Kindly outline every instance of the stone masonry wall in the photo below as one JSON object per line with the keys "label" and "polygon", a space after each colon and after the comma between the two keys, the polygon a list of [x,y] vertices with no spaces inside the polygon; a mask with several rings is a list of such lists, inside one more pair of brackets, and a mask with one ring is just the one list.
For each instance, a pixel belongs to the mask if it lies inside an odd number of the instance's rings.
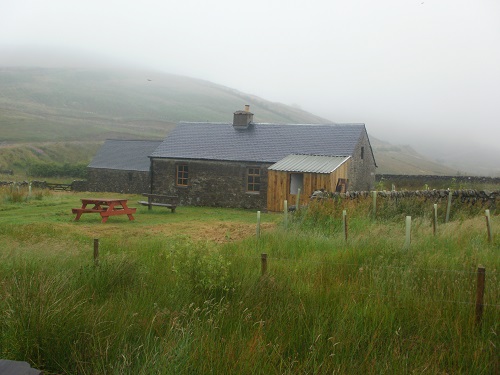
{"label": "stone masonry wall", "polygon": [[[238,162],[203,161],[189,160],[152,159],[153,193],[178,196],[182,205],[226,207],[265,210],[267,202],[267,169],[270,164],[262,164]],[[247,167],[261,167],[261,177],[260,192],[246,193],[247,173]],[[177,165],[188,165],[189,172],[188,177],[188,186],[176,186],[176,169]]]}
{"label": "stone masonry wall", "polygon": [[[348,173],[349,183],[348,190],[352,191],[373,190],[375,183],[375,161],[371,149],[367,135],[365,133],[362,140],[358,144],[351,158]],[[361,156],[363,152],[363,159]],[[362,147],[364,150],[362,153]]]}
{"label": "stone masonry wall", "polygon": [[392,183],[398,191],[402,188],[409,190],[424,189],[427,187],[430,189],[479,189],[488,188],[491,190],[500,188],[500,177],[461,176],[418,175],[403,175],[377,174],[376,177],[377,186],[380,186],[379,190],[386,189],[392,189]]}
{"label": "stone masonry wall", "polygon": [[[377,199],[403,199],[419,197],[436,203],[447,200],[450,193],[454,201],[473,205],[478,204],[487,208],[496,209],[498,201],[500,198],[500,191],[468,190],[443,190],[403,191],[376,191]],[[372,191],[362,191],[360,192],[334,193],[324,192],[312,195],[311,199],[329,199],[333,198],[348,199],[371,198],[373,193]]]}
{"label": "stone masonry wall", "polygon": [[[88,185],[87,180],[74,180],[71,184],[71,191],[88,191],[87,187]],[[28,188],[30,183],[31,182],[25,181],[16,182],[12,181],[0,181],[0,187],[5,186],[17,187],[22,188]],[[47,189],[49,188],[46,181],[33,180],[31,183],[32,188],[39,189]]]}
{"label": "stone masonry wall", "polygon": [[98,169],[88,168],[87,191],[96,192],[111,192],[135,194],[148,193],[150,184],[149,172],[139,171],[129,171],[105,169]]}

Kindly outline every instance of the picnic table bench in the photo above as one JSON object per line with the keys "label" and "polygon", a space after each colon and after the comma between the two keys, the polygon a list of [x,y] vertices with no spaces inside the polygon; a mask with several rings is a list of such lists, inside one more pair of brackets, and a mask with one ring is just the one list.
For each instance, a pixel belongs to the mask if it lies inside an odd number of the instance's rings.
{"label": "picnic table bench", "polygon": [[[102,223],[104,223],[108,220],[109,216],[113,216],[125,214],[128,215],[129,220],[134,220],[133,213],[136,213],[136,208],[129,208],[127,205],[127,199],[119,199],[97,198],[85,198],[81,199],[82,203],[82,208],[73,208],[72,212],[77,214],[75,220],[78,221],[83,213],[99,213],[102,218]],[[94,205],[88,209],[87,207],[88,205]]]}
{"label": "picnic table bench", "polygon": [[172,196],[157,194],[153,194],[143,193],[142,195],[148,198],[148,201],[138,201],[138,203],[144,206],[148,206],[148,210],[152,210],[152,206],[156,206],[163,207],[170,209],[172,213],[174,213],[179,201],[178,196]]}

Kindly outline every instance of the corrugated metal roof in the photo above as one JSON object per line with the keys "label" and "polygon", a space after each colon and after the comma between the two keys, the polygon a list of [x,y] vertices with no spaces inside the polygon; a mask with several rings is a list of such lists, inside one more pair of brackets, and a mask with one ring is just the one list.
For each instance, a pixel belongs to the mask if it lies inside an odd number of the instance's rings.
{"label": "corrugated metal roof", "polygon": [[339,156],[329,156],[307,155],[290,155],[267,168],[270,170],[305,173],[322,173],[327,174],[332,172],[349,159],[351,157]]}
{"label": "corrugated metal roof", "polygon": [[162,143],[150,156],[160,158],[193,159],[239,161],[264,162],[274,163],[291,154],[308,154],[312,155],[345,156],[353,155],[355,148],[362,136],[366,131],[364,124],[280,124],[252,123],[244,130],[236,129],[229,123],[195,123],[181,122],[170,132]]}
{"label": "corrugated metal roof", "polygon": [[113,169],[135,171],[149,171],[150,167],[150,160],[148,156],[161,144],[161,141],[133,140],[106,140],[102,147],[100,148],[88,167],[93,168]]}

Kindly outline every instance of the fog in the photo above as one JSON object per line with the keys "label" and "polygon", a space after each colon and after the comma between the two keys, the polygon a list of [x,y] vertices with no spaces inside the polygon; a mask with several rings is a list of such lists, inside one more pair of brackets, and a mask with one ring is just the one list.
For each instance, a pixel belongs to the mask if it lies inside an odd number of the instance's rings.
{"label": "fog", "polygon": [[[173,1],[80,1],[48,0],[44,1],[0,0],[0,66],[15,62],[24,65],[59,65],[103,62],[184,75],[214,82],[273,101],[294,105],[335,122],[364,122],[371,135],[391,143],[408,144],[430,157],[455,162],[458,167],[479,159],[500,172],[500,2],[496,0],[379,0],[313,0],[309,1],[259,0],[249,1],[231,0],[207,1],[195,0]],[[35,61],[27,55],[20,55],[19,51],[53,51],[54,60]]]}

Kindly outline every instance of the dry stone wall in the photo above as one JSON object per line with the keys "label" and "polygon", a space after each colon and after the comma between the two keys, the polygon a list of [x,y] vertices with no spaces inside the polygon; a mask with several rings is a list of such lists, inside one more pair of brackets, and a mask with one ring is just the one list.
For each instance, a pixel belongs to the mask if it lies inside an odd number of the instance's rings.
{"label": "dry stone wall", "polygon": [[[447,200],[450,193],[455,201],[472,205],[479,204],[488,208],[495,209],[500,198],[500,191],[470,190],[442,190],[402,191],[376,191],[377,198],[386,199],[395,199],[422,198],[436,203]],[[373,198],[373,192],[369,191],[362,191],[360,192],[332,193],[328,192],[317,192],[311,196],[311,199],[331,199],[335,198],[339,199],[352,199]]]}
{"label": "dry stone wall", "polygon": [[[35,180],[30,182],[26,181],[22,181],[18,182],[14,181],[0,181],[0,187],[28,188],[31,182],[31,187],[35,189],[49,189],[47,181],[41,181]],[[71,184],[71,191],[88,191],[88,182],[85,180],[74,180]]]}
{"label": "dry stone wall", "polygon": [[471,185],[495,185],[500,186],[500,177],[462,176],[450,176],[428,175],[403,175],[381,174],[376,174],[376,183],[390,190],[392,183],[398,188],[402,187],[409,190],[423,189],[426,185],[431,189],[462,189]]}

